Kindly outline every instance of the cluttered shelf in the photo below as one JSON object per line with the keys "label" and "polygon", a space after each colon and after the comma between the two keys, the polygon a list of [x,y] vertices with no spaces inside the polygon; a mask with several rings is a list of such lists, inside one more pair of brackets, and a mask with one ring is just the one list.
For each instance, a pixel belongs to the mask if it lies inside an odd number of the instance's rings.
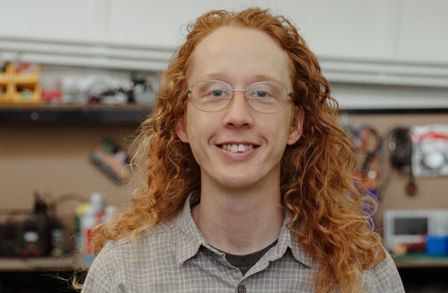
{"label": "cluttered shelf", "polygon": [[104,124],[137,124],[144,120],[151,110],[149,106],[145,105],[97,105],[93,104],[81,105],[54,105],[51,104],[47,105],[0,105],[0,123],[15,123],[19,124],[24,123],[51,123],[74,124],[89,124],[93,123]]}
{"label": "cluttered shelf", "polygon": [[[85,105],[81,104],[42,104],[20,105],[12,104],[10,105],[0,105],[0,123],[29,124],[49,124],[53,123],[68,124],[138,124],[144,120],[151,111],[151,107],[147,105],[132,104],[120,105],[88,104]],[[385,111],[387,110],[371,110],[368,112],[361,110],[343,110],[342,113],[353,114],[387,114],[390,112],[402,114],[410,113],[414,113],[413,111],[395,110]],[[437,113],[447,113],[448,109],[438,109]],[[425,111],[420,109],[418,113],[429,113],[429,110]],[[430,111],[434,114],[437,111]]]}
{"label": "cluttered shelf", "polygon": [[448,256],[431,256],[423,254],[409,254],[411,255],[397,256],[393,257],[395,263],[398,268],[429,268],[444,267],[448,268]]}
{"label": "cluttered shelf", "polygon": [[21,124],[138,124],[146,118],[154,101],[154,90],[152,84],[154,74],[147,72],[132,72],[114,71],[102,72],[62,67],[46,67],[36,63],[22,62],[0,62],[0,123]]}
{"label": "cluttered shelf", "polygon": [[4,257],[0,258],[0,272],[13,271],[65,271],[74,270],[80,267],[79,257],[73,256],[67,256],[65,257],[38,257],[30,258],[8,257]]}

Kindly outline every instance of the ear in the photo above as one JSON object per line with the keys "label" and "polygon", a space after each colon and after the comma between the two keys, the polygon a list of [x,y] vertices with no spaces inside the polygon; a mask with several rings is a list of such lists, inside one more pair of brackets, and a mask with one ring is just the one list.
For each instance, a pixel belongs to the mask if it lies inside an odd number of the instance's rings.
{"label": "ear", "polygon": [[185,119],[186,118],[182,117],[178,119],[176,123],[176,131],[177,135],[181,141],[185,143],[189,143],[188,137],[187,133],[185,129]]}
{"label": "ear", "polygon": [[290,130],[289,132],[288,141],[287,140],[288,145],[291,145],[297,142],[300,137],[301,137],[303,129],[304,113],[303,109],[300,107],[296,106],[294,110],[294,115]]}

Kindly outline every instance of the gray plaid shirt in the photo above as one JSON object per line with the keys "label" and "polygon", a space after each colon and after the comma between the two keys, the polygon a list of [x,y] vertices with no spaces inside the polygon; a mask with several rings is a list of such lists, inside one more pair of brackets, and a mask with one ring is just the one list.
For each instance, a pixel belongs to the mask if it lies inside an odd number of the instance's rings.
{"label": "gray plaid shirt", "polygon": [[[170,292],[213,293],[248,292],[265,293],[270,292],[315,292],[313,279],[319,266],[314,259],[308,255],[294,239],[284,224],[277,243],[243,276],[239,269],[226,262],[224,254],[209,245],[198,229],[191,215],[190,200],[187,200],[183,211],[173,220],[168,223],[157,226],[136,241],[121,240],[108,243],[95,259],[86,278],[82,292],[86,293],[115,292],[152,292],[157,293]],[[400,277],[391,257],[388,255],[384,261],[363,274],[362,283],[366,292],[391,293],[400,293],[404,291]]]}

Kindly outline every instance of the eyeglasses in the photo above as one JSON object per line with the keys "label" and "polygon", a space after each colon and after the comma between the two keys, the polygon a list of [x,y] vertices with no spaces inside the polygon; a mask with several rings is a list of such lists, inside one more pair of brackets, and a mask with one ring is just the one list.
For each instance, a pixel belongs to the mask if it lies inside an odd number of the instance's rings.
{"label": "eyeglasses", "polygon": [[250,106],[254,111],[262,113],[276,113],[282,111],[287,104],[291,101],[292,93],[288,91],[284,85],[277,81],[267,81],[255,82],[247,86],[245,90],[241,90],[233,89],[231,85],[225,82],[217,80],[203,80],[205,81],[200,81],[191,86],[188,93],[194,106],[199,110],[207,112],[215,112],[220,111],[226,108],[233,97],[233,92],[243,92]]}

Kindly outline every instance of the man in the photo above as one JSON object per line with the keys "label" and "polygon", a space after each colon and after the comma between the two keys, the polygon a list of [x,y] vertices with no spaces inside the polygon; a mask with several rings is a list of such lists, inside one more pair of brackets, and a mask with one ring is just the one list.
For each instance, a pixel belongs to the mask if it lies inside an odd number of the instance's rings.
{"label": "man", "polygon": [[164,75],[154,113],[141,127],[134,163],[144,171],[147,179],[133,196],[133,205],[113,222],[96,230],[97,251],[101,250],[90,270],[83,287],[83,292],[333,292],[404,292],[398,273],[390,257],[382,248],[379,237],[369,229],[366,215],[362,215],[362,197],[354,185],[353,172],[356,163],[349,143],[336,121],[337,108],[316,59],[296,30],[287,20],[260,9],[252,8],[239,12],[213,11],[199,17]]}

